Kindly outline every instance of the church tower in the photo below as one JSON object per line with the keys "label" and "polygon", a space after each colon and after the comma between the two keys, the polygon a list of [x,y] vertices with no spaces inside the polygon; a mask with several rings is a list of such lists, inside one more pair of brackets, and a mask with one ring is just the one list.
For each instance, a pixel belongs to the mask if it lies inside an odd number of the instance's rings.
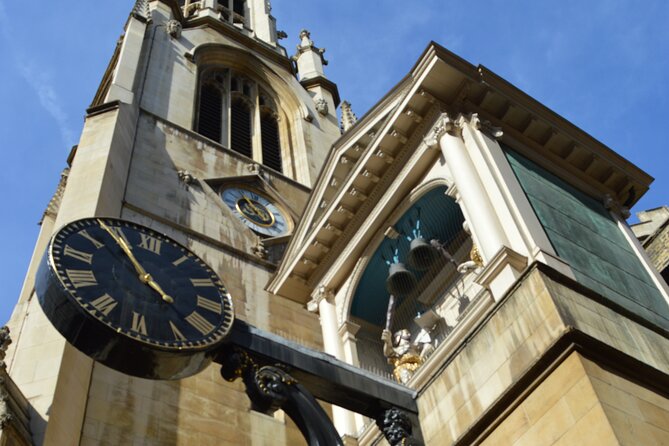
{"label": "church tower", "polygon": [[[86,118],[80,142],[73,150],[56,193],[45,214],[29,272],[9,325],[13,342],[7,353],[8,372],[30,403],[30,428],[35,445],[144,445],[299,444],[300,434],[288,421],[250,413],[241,386],[224,383],[215,368],[180,382],[155,382],[125,376],[87,358],[64,341],[47,320],[35,297],[34,283],[37,267],[53,232],[73,220],[96,216],[115,217],[146,225],[177,240],[197,254],[223,278],[234,300],[236,317],[265,330],[319,349],[321,342],[318,319],[301,306],[284,298],[271,298],[266,289],[332,143],[341,135],[336,113],[339,101],[336,85],[325,77],[323,53],[304,30],[296,41],[298,51],[291,55],[278,42],[287,35],[277,30],[269,0],[137,0]],[[235,205],[244,197],[260,202],[272,215],[262,221]]]}

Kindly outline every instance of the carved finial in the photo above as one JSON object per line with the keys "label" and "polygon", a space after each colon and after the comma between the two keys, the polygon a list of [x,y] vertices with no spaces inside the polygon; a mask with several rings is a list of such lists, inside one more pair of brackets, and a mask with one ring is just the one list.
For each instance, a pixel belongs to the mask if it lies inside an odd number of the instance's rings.
{"label": "carved finial", "polygon": [[349,130],[358,120],[356,116],[353,112],[350,102],[344,100],[341,104],[341,129],[345,132]]}
{"label": "carved finial", "polygon": [[48,216],[55,218],[59,210],[62,199],[69,175],[70,169],[69,167],[63,170],[61,174],[60,180],[56,190],[45,211],[39,223],[42,224],[44,218]]}
{"label": "carved finial", "polygon": [[311,35],[308,30],[304,29],[300,32],[300,42],[297,46],[297,53],[291,58],[298,64],[298,71],[302,79],[307,79],[324,76],[323,66],[328,65],[328,61],[324,58],[325,49],[316,47],[314,43],[311,39]]}

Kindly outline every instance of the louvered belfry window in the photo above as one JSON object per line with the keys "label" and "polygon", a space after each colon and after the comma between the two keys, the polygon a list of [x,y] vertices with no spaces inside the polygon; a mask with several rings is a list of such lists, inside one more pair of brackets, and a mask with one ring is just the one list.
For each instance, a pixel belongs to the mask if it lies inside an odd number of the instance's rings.
{"label": "louvered belfry window", "polygon": [[248,157],[252,157],[252,135],[251,130],[252,126],[251,109],[246,101],[240,97],[233,97],[231,105],[231,149]]}
{"label": "louvered belfry window", "polygon": [[279,125],[279,110],[274,99],[274,95],[254,81],[246,77],[235,73],[228,69],[206,69],[202,76],[195,128],[198,133],[218,143],[251,159],[262,157],[258,162],[278,172],[283,172],[283,166],[281,142],[281,129]]}
{"label": "louvered belfry window", "polygon": [[272,112],[268,110],[264,110],[261,114],[261,127],[262,153],[263,165],[282,173],[282,163],[278,123],[276,118]]}
{"label": "louvered belfry window", "polygon": [[206,83],[202,86],[199,107],[198,133],[218,142],[221,142],[223,102],[223,96],[222,92],[217,86],[210,83]]}

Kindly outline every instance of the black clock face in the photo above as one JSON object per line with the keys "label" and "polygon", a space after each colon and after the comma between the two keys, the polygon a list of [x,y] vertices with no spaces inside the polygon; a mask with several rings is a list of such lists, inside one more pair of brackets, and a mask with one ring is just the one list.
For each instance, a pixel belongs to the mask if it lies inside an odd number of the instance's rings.
{"label": "black clock face", "polygon": [[226,289],[216,274],[202,261],[188,250],[170,239],[147,228],[128,222],[110,219],[87,219],[70,224],[56,235],[51,246],[51,262],[58,278],[69,294],[85,312],[120,335],[161,349],[176,350],[205,348],[220,342],[228,332],[233,320],[232,301]]}

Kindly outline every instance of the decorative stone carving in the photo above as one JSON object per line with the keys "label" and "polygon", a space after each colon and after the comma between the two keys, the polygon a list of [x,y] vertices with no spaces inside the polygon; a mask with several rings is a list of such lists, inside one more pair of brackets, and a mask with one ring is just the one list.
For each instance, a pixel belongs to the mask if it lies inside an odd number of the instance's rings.
{"label": "decorative stone carving", "polygon": [[481,120],[478,114],[475,113],[471,115],[470,120],[471,124],[478,130],[496,139],[501,139],[504,133],[501,128],[492,125],[489,121]]}
{"label": "decorative stone carving", "polygon": [[261,167],[259,164],[255,163],[252,163],[247,165],[247,169],[251,174],[260,175],[262,171]]}
{"label": "decorative stone carving", "polygon": [[282,31],[277,31],[277,40],[282,40],[288,38],[288,34],[284,31],[280,30]]}
{"label": "decorative stone carving", "polygon": [[267,259],[267,251],[265,247],[262,239],[258,238],[256,245],[252,248],[253,254],[262,259]]}
{"label": "decorative stone carving", "polygon": [[444,113],[438,118],[436,122],[432,128],[428,133],[424,139],[426,145],[431,148],[439,148],[439,140],[444,134],[452,132],[457,128],[455,123],[448,114]]}
{"label": "decorative stone carving", "polygon": [[410,418],[403,412],[395,407],[387,410],[377,418],[376,423],[379,428],[383,433],[390,446],[418,446],[419,444],[412,436],[413,427]]}
{"label": "decorative stone carving", "polygon": [[173,38],[178,39],[181,37],[182,31],[182,25],[179,21],[175,20],[171,20],[167,23],[166,28],[166,30],[169,35]]}
{"label": "decorative stone carving", "polygon": [[605,208],[611,212],[620,215],[623,219],[627,220],[631,215],[630,209],[627,207],[622,205],[609,194],[606,194],[603,199],[602,202]]}
{"label": "decorative stone carving", "polygon": [[193,184],[195,182],[195,178],[189,171],[185,170],[180,170],[177,172],[179,180],[184,184],[189,185]]}
{"label": "decorative stone carving", "polygon": [[6,370],[6,364],[4,360],[6,355],[6,352],[9,346],[12,342],[10,335],[10,331],[8,327],[4,327],[0,328],[0,370]]}
{"label": "decorative stone carving", "polygon": [[329,112],[329,108],[328,104],[326,100],[322,98],[318,98],[315,102],[316,109],[318,113],[322,116],[326,116]]}

